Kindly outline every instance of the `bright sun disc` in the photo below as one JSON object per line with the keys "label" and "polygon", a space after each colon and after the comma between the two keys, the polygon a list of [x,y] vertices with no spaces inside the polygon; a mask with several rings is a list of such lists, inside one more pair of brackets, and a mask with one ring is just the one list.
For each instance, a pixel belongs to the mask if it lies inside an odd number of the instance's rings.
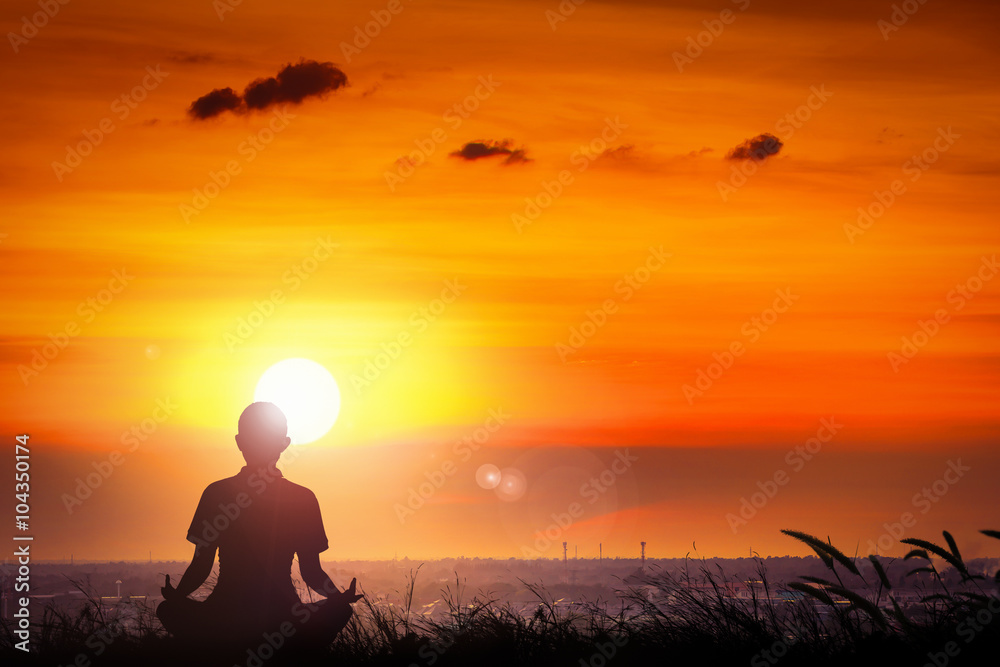
{"label": "bright sun disc", "polygon": [[341,401],[340,390],[334,378],[325,367],[314,361],[302,358],[290,358],[276,363],[264,372],[255,389],[254,400],[272,402],[284,412],[288,421],[288,434],[293,444],[304,444],[316,441],[330,430],[338,417]]}

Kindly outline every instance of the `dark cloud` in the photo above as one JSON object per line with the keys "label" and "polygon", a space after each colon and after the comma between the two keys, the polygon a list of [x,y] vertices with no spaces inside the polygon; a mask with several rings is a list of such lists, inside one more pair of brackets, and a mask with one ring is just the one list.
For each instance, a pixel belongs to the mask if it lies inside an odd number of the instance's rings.
{"label": "dark cloud", "polygon": [[245,87],[242,97],[231,88],[216,89],[196,100],[187,111],[194,119],[207,119],[221,114],[227,111],[240,112],[265,109],[276,104],[285,103],[298,104],[308,97],[321,96],[347,85],[347,76],[332,63],[302,59],[299,63],[286,65],[276,76],[256,79]]}
{"label": "dark cloud", "polygon": [[769,133],[763,133],[755,137],[746,140],[742,143],[729,151],[725,158],[732,160],[749,160],[762,161],[769,157],[778,153],[783,145],[780,139],[774,135]]}
{"label": "dark cloud", "polygon": [[275,77],[258,79],[249,84],[244,91],[244,101],[249,109],[264,109],[272,105],[284,102],[300,103],[307,97],[323,95],[347,85],[347,76],[332,63],[302,60],[298,63],[286,65]]}
{"label": "dark cloud", "polygon": [[226,111],[237,111],[241,109],[243,103],[241,98],[231,87],[222,89],[216,89],[194,101],[188,109],[188,114],[197,119],[207,119],[218,115]]}
{"label": "dark cloud", "polygon": [[513,142],[508,139],[501,141],[475,141],[466,143],[460,150],[454,151],[449,155],[468,161],[474,161],[479,159],[497,156],[506,156],[501,163],[507,165],[528,162],[525,150],[512,148]]}

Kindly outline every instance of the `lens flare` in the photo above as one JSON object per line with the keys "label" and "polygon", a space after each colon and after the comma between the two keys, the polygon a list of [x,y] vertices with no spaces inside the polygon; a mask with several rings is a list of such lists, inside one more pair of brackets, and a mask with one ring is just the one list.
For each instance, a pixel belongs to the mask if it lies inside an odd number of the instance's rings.
{"label": "lens flare", "polygon": [[494,488],[495,492],[499,498],[505,501],[513,501],[517,500],[523,496],[527,489],[527,481],[525,475],[519,470],[515,468],[505,468],[500,471],[500,479],[499,484]]}
{"label": "lens flare", "polygon": [[487,489],[494,489],[500,484],[501,478],[501,472],[499,468],[492,464],[484,464],[477,469],[475,476],[476,480],[480,487]]}

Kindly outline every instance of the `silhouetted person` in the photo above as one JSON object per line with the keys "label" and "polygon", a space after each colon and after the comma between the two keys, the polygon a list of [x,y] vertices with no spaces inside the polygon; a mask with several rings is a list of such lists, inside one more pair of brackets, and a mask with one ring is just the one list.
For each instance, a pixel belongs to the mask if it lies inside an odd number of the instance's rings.
{"label": "silhouetted person", "polygon": [[[210,484],[203,493],[186,537],[196,545],[194,556],[176,588],[171,585],[169,574],[162,592],[164,599],[156,611],[164,627],[178,638],[218,647],[248,647],[251,651],[264,644],[319,647],[328,644],[347,623],[352,613],[351,604],[362,597],[355,593],[356,579],[346,591],[340,592],[320,566],[319,553],[329,548],[316,497],[311,490],[286,480],[275,466],[281,453],[289,446],[286,418],[279,408],[272,403],[256,402],[247,407],[240,416],[236,442],[247,464],[237,475]],[[299,599],[289,572],[296,553],[304,583],[327,599],[315,604],[303,604]],[[203,602],[187,597],[204,583],[212,571],[217,550],[219,555],[219,575],[213,591]]]}

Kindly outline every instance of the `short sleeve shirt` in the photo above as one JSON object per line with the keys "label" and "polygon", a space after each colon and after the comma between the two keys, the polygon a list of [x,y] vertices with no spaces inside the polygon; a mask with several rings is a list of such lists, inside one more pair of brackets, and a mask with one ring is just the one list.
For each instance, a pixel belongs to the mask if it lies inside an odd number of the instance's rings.
{"label": "short sleeve shirt", "polygon": [[212,595],[228,598],[258,597],[262,594],[286,599],[297,598],[290,574],[292,560],[295,553],[320,553],[328,548],[328,541],[324,530],[318,502],[313,492],[306,488],[288,481],[275,468],[268,471],[252,471],[245,466],[238,475],[215,482],[208,486],[203,493],[188,531],[187,539],[196,545],[218,548],[220,567],[218,582]]}

